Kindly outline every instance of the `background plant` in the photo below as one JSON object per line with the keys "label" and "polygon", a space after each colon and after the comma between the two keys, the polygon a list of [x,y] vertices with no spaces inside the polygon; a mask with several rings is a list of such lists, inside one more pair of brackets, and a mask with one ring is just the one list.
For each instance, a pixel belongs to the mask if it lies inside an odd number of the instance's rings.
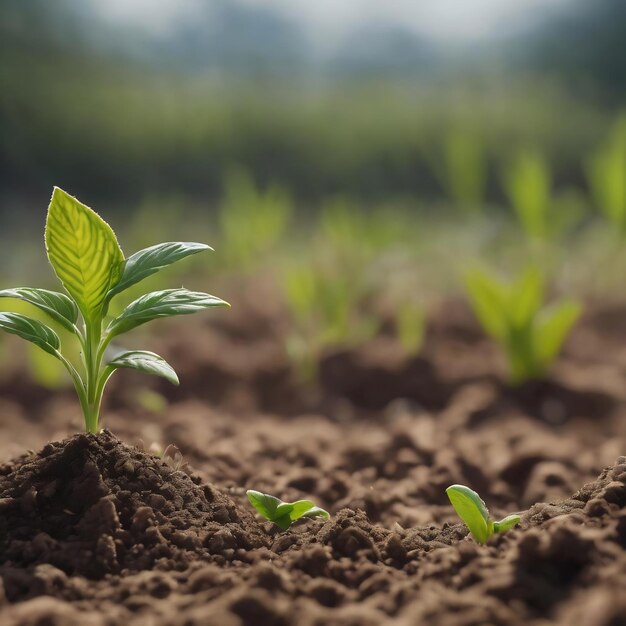
{"label": "background plant", "polygon": [[121,351],[109,359],[105,353],[113,339],[153,319],[191,313],[210,307],[227,306],[226,302],[208,294],[181,288],[150,292],[131,302],[118,316],[108,319],[109,304],[113,298],[138,282],[180,259],[210,249],[206,244],[185,242],[169,242],[146,248],[125,259],[112,228],[91,209],[60,189],[55,187],[48,210],[45,239],[49,262],[68,295],[44,289],[28,288],[0,290],[0,297],[17,298],[37,307],[63,328],[76,336],[80,345],[82,374],[62,351],[59,335],[49,326],[38,320],[20,313],[0,313],[0,328],[29,341],[62,362],[72,378],[84,416],[86,431],[94,433],[98,431],[101,401],[106,384],[114,372],[121,368],[129,368],[160,376],[175,384],[179,382],[174,370],[163,358],[152,352],[140,350]]}
{"label": "background plant", "polygon": [[545,276],[536,266],[529,266],[514,280],[507,282],[481,269],[474,269],[466,274],[465,287],[471,305],[478,320],[486,333],[500,345],[507,359],[511,383],[518,384],[530,380],[544,377],[560,349],[572,326],[582,312],[580,304],[572,300],[563,300],[549,305],[545,305]]}
{"label": "background plant", "polygon": [[245,267],[258,264],[260,258],[278,244],[285,233],[292,213],[292,205],[290,195],[283,186],[271,182],[264,190],[257,188],[252,177],[242,168],[230,168],[225,176],[223,197],[219,212],[220,233],[229,266]]}
{"label": "background plant", "polygon": [[364,311],[363,306],[368,292],[361,276],[340,272],[335,268],[328,268],[316,263],[306,264],[302,263],[289,268],[285,273],[283,286],[285,299],[293,322],[292,331],[287,341],[287,347],[291,357],[297,365],[302,378],[309,381],[315,377],[316,365],[321,352],[329,346],[358,345],[375,335],[379,323],[375,316]]}
{"label": "background plant", "polygon": [[588,160],[586,164],[586,174],[594,203],[620,236],[626,235],[626,114],[623,114],[616,122],[607,140]]}
{"label": "background plant", "polygon": [[396,335],[399,342],[407,353],[412,354],[419,352],[423,343],[426,330],[426,316],[422,307],[409,300],[400,302],[396,305],[394,319]]}
{"label": "background plant", "polygon": [[456,206],[466,211],[475,211],[481,208],[484,200],[487,177],[487,168],[484,141],[477,131],[466,128],[455,128],[447,133],[443,138],[442,161],[440,169],[440,177],[449,196]]}

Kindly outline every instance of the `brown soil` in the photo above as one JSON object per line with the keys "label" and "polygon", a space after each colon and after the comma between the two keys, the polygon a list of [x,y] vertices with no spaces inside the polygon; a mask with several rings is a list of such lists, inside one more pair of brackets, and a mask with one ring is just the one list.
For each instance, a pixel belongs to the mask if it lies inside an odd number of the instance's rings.
{"label": "brown soil", "polygon": [[[64,436],[81,429],[78,407],[70,394],[38,392],[19,371],[0,382],[0,454],[6,461],[0,468],[0,624],[10,626],[164,626],[316,626],[443,625],[618,626],[626,624],[626,423],[623,397],[626,389],[626,317],[612,311],[592,313],[578,327],[549,381],[512,390],[502,383],[502,362],[461,307],[440,310],[419,359],[406,354],[385,334],[363,347],[324,354],[316,387],[303,387],[284,354],[284,326],[279,313],[241,305],[240,313],[210,325],[173,324],[153,346],[178,368],[183,385],[174,391],[156,382],[153,389],[168,395],[171,404],[161,415],[150,411],[138,401],[137,389],[145,387],[146,379],[121,376],[111,393],[103,424],[116,434]],[[480,492],[495,516],[522,511],[522,526],[479,547],[456,518],[443,491],[451,483],[466,483]],[[267,491],[287,499],[309,497],[331,511],[332,519],[300,521],[284,534],[255,517],[244,496],[247,487]],[[192,470],[174,467],[134,446],[176,443]]]}

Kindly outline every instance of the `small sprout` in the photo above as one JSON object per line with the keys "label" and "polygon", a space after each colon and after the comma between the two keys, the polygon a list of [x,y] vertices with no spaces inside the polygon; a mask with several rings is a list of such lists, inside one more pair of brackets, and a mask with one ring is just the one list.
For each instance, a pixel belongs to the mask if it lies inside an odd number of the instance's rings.
{"label": "small sprout", "polygon": [[484,502],[476,492],[465,486],[456,484],[447,488],[446,492],[450,501],[456,512],[469,529],[471,534],[478,543],[483,544],[494,534],[503,534],[518,524],[521,519],[519,515],[514,514],[506,517],[499,521],[493,521]]}
{"label": "small sprout", "polygon": [[173,444],[169,444],[162,453],[161,458],[173,471],[183,471],[188,467],[187,463],[183,461],[183,456],[178,447]]}
{"label": "small sprout", "polygon": [[286,530],[296,521],[304,517],[309,518],[321,517],[328,520],[330,516],[327,511],[315,505],[312,501],[306,500],[301,500],[289,503],[281,500],[271,495],[262,493],[254,490],[248,490],[246,493],[249,500],[252,505],[261,516],[277,525],[282,531]]}
{"label": "small sprout", "polygon": [[113,339],[147,322],[160,318],[193,313],[211,307],[228,306],[226,302],[208,294],[180,288],[148,293],[133,301],[116,317],[109,315],[109,306],[112,299],[145,278],[180,260],[211,248],[205,244],[192,242],[168,242],[155,245],[125,257],[111,228],[96,212],[55,186],[48,210],[45,233],[45,244],[49,261],[57,277],[65,289],[65,293],[33,288],[0,289],[0,298],[12,298],[24,301],[40,310],[77,339],[81,353],[81,363],[76,367],[68,358],[66,349],[61,347],[61,339],[54,329],[35,319],[20,313],[0,312],[0,329],[25,339],[60,361],[70,374],[84,415],[86,431],[98,433],[101,401],[107,381],[118,369],[127,368],[162,377],[174,384],[178,384],[178,378],[172,367],[159,355],[143,350],[118,351],[110,357],[109,345]]}

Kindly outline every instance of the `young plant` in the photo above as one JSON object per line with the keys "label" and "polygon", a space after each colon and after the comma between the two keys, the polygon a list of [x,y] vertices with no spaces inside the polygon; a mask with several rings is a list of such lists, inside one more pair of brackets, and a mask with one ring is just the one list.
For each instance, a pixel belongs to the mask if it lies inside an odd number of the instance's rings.
{"label": "young plant", "polygon": [[481,135],[471,129],[461,129],[457,128],[449,132],[445,138],[443,146],[443,162],[438,169],[439,176],[452,201],[459,207],[466,211],[478,211],[483,203],[487,179],[487,166],[484,141]]}
{"label": "young plant", "polygon": [[277,498],[271,495],[252,490],[246,492],[249,501],[251,504],[261,516],[277,525],[283,531],[287,530],[294,522],[302,518],[310,518],[321,517],[328,520],[330,516],[327,511],[317,506],[312,502],[308,500],[301,500],[290,503],[284,502]]}
{"label": "young plant", "polygon": [[527,149],[517,153],[503,173],[503,187],[527,238],[532,241],[545,241],[561,235],[571,229],[580,218],[582,213],[581,199],[572,189],[554,195],[552,186],[552,172],[549,164],[541,152]]}
{"label": "young plant", "polygon": [[490,274],[478,269],[469,272],[466,276],[466,291],[475,314],[486,333],[501,346],[507,358],[511,383],[516,384],[544,377],[560,349],[572,326],[581,313],[581,307],[576,301],[564,300],[549,306],[544,306],[545,292],[545,277],[536,267],[530,266],[513,282],[504,282]]}
{"label": "young plant", "polygon": [[374,317],[365,313],[359,305],[366,295],[366,289],[358,279],[351,279],[344,275],[315,264],[290,267],[286,272],[284,283],[284,294],[294,325],[294,329],[287,342],[289,355],[297,366],[302,380],[307,382],[315,377],[317,360],[323,350],[330,346],[345,345],[357,345],[373,337],[377,331],[378,323]]}
{"label": "young plant", "polygon": [[504,173],[504,188],[522,227],[529,238],[534,239],[543,239],[547,237],[551,222],[549,211],[552,195],[552,178],[548,164],[541,153],[527,150],[517,154]]}
{"label": "young plant", "polygon": [[410,301],[404,301],[397,305],[395,313],[395,322],[396,336],[403,349],[409,354],[415,354],[419,352],[423,344],[426,330],[426,317],[422,308],[415,303]]}
{"label": "young plant", "polygon": [[624,235],[626,231],[626,115],[622,115],[616,122],[611,135],[608,140],[586,163],[586,174],[594,201],[598,208],[606,217],[619,235]]}
{"label": "young plant", "polygon": [[259,259],[278,246],[289,225],[293,208],[291,197],[288,191],[280,185],[273,183],[263,190],[257,187],[252,177],[244,170],[236,168],[227,172],[224,187],[224,196],[219,215],[221,236],[226,250],[227,260],[231,265],[245,268],[257,266]]}
{"label": "young plant", "polygon": [[484,502],[476,492],[464,485],[452,485],[446,489],[446,493],[457,514],[469,529],[473,537],[478,543],[483,544],[494,534],[503,534],[518,524],[521,519],[519,515],[513,514],[506,517],[499,521],[493,521]]}
{"label": "young plant", "polygon": [[209,307],[228,306],[226,302],[208,294],[180,288],[147,293],[129,304],[118,316],[109,320],[107,313],[111,300],[128,288],[176,261],[211,248],[203,243],[171,242],[154,245],[125,258],[112,229],[94,211],[55,186],[48,210],[45,234],[45,242],[49,263],[68,294],[42,289],[26,288],[0,290],[0,297],[10,297],[25,301],[46,313],[52,320],[77,337],[81,351],[82,372],[73,364],[62,350],[59,335],[46,324],[20,313],[0,313],[0,328],[29,341],[58,359],[69,372],[78,396],[88,433],[98,432],[101,401],[106,384],[116,370],[124,367],[160,376],[175,384],[179,383],[174,370],[163,358],[152,352],[140,350],[119,351],[113,358],[107,358],[106,352],[112,340],[132,329],[154,319],[192,313]]}
{"label": "young plant", "polygon": [[402,214],[388,210],[369,211],[348,196],[335,196],[325,201],[321,209],[319,221],[319,241],[328,254],[332,254],[343,265],[358,271],[366,264],[377,259],[381,253],[393,248],[406,234],[406,227]]}

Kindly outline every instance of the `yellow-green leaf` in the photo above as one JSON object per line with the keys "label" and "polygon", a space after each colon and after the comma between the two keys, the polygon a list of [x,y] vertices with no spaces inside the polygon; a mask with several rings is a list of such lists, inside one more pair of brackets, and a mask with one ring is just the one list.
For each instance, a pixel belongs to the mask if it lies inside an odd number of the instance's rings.
{"label": "yellow-green leaf", "polygon": [[468,528],[476,541],[481,544],[485,543],[493,533],[493,523],[490,518],[487,508],[485,504],[477,493],[466,486],[456,484],[445,489],[449,499],[457,514],[462,520]]}
{"label": "yellow-green leaf", "polygon": [[59,188],[55,187],[48,210],[45,237],[48,258],[56,274],[68,292],[75,300],[85,319],[91,320],[96,319],[101,315],[107,292],[119,281],[123,269],[124,255],[110,226],[91,209]]}

